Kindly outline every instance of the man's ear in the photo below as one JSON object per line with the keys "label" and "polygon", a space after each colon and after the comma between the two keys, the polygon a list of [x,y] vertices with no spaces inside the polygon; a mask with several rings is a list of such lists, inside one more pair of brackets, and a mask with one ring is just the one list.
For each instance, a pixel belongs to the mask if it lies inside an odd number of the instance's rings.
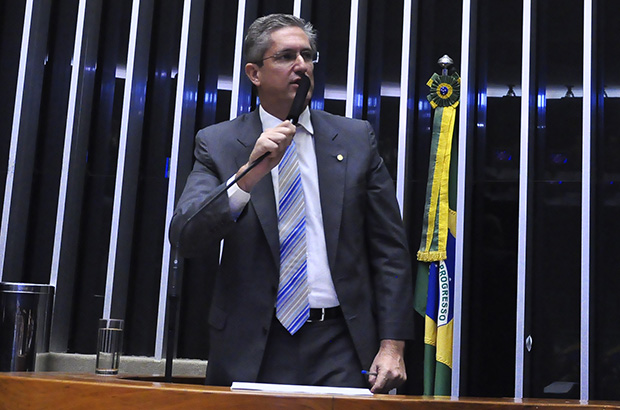
{"label": "man's ear", "polygon": [[247,63],[245,67],[245,71],[247,76],[254,86],[258,87],[260,84],[260,71],[258,65],[254,63]]}

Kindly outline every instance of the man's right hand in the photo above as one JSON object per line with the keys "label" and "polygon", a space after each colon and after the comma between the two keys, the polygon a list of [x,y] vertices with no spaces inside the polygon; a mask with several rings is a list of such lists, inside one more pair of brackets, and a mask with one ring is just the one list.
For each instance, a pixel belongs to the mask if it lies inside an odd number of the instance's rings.
{"label": "man's right hand", "polygon": [[295,134],[296,128],[288,119],[274,128],[266,129],[259,137],[250,155],[248,163],[239,169],[237,176],[241,174],[252,163],[266,153],[270,154],[257,165],[246,175],[238,182],[238,186],[244,191],[249,193],[258,182],[276,166],[278,165],[282,158],[286,149],[290,144]]}

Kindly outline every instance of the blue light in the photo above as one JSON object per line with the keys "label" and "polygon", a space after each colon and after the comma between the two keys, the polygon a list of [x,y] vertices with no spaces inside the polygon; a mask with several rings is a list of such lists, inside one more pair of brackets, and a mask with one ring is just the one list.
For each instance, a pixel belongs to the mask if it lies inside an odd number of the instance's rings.
{"label": "blue light", "polygon": [[165,178],[168,179],[169,177],[169,171],[170,161],[170,157],[166,157],[165,172]]}
{"label": "blue light", "polygon": [[364,97],[363,94],[356,94],[355,97],[355,106],[358,107],[363,107],[363,101]]}
{"label": "blue light", "polygon": [[312,100],[311,103],[311,108],[315,110],[323,110],[324,108],[324,102],[323,100],[317,101],[319,100]]}
{"label": "blue light", "polygon": [[197,102],[197,99],[198,93],[194,91],[187,91],[186,90],[184,99],[187,101],[190,101]]}
{"label": "blue light", "polygon": [[546,107],[546,95],[543,90],[538,94],[537,99],[537,107],[540,109],[545,109]]}
{"label": "blue light", "polygon": [[487,104],[487,94],[486,92],[481,90],[478,95],[478,107],[481,108],[486,108]]}

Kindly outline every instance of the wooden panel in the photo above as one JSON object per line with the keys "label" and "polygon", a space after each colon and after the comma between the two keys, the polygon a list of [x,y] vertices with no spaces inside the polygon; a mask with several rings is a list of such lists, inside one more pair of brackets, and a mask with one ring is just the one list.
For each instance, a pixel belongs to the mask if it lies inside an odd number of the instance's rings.
{"label": "wooden panel", "polygon": [[574,400],[531,399],[517,400],[508,398],[502,399],[466,398],[455,399],[418,396],[378,395],[371,397],[316,396],[293,394],[279,394],[248,392],[232,392],[229,387],[199,386],[200,379],[176,378],[177,383],[163,383],[159,377],[139,377],[131,379],[126,376],[99,376],[92,374],[45,373],[0,373],[0,410],[11,409],[85,409],[91,410],[110,409],[255,409],[357,410],[476,410],[566,409],[570,410],[595,409],[620,409],[620,402],[591,402],[582,404]]}
{"label": "wooden panel", "polygon": [[252,409],[288,409],[295,408],[311,410],[323,410],[332,409],[332,398],[328,396],[274,395],[259,393],[233,392],[227,387],[218,387],[125,380],[112,376],[100,376],[81,374],[76,375],[47,373],[8,374],[0,374],[0,409],[87,409],[91,410],[128,409]]}
{"label": "wooden panel", "polygon": [[448,397],[404,396],[394,395],[396,396],[377,396],[370,398],[354,398],[334,397],[333,410],[454,410],[522,410],[526,409],[553,410],[620,409],[620,403],[598,402],[591,402],[587,404],[581,404],[575,400],[531,399],[516,400],[511,398],[466,398],[452,399]]}

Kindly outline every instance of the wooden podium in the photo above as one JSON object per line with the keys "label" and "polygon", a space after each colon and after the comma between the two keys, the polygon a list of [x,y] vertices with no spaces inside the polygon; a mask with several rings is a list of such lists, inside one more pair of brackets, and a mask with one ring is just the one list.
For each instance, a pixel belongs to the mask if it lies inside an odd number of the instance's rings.
{"label": "wooden podium", "polygon": [[191,383],[200,381],[185,378],[174,379],[180,383],[162,383],[158,377],[100,376],[92,374],[44,373],[0,373],[0,409],[145,409],[249,409],[366,410],[372,409],[383,410],[395,409],[428,410],[443,410],[462,409],[466,410],[575,409],[620,409],[620,403],[608,402],[581,403],[577,401],[526,399],[522,400],[510,399],[462,398],[458,399],[394,395],[376,395],[372,397],[359,397],[320,395],[281,394],[238,391],[232,391],[227,387],[205,386]]}

